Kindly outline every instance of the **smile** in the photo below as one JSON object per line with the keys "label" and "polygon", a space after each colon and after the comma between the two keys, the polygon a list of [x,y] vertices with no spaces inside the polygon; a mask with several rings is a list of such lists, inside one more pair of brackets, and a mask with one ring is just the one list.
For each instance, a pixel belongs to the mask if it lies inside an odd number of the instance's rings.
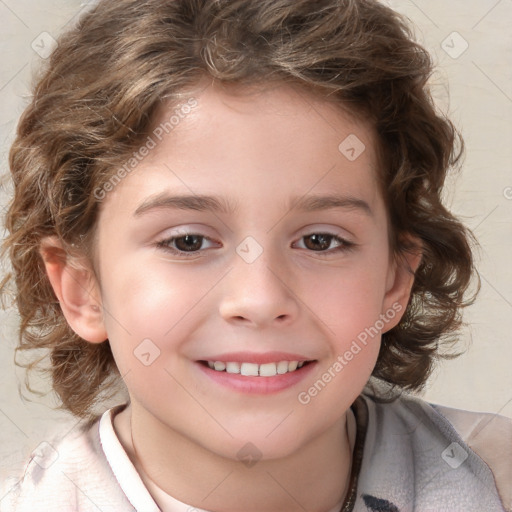
{"label": "smile", "polygon": [[286,361],[272,362],[261,364],[246,362],[241,363],[237,362],[207,361],[208,367],[218,372],[224,372],[232,374],[238,374],[249,377],[273,377],[277,375],[282,375],[288,373],[294,372],[298,369],[302,368],[309,361]]}
{"label": "smile", "polygon": [[277,393],[297,386],[310,376],[319,363],[316,359],[309,359],[306,354],[276,351],[262,352],[243,351],[245,352],[228,352],[213,354],[195,361],[196,366],[208,380],[237,393],[257,395]]}

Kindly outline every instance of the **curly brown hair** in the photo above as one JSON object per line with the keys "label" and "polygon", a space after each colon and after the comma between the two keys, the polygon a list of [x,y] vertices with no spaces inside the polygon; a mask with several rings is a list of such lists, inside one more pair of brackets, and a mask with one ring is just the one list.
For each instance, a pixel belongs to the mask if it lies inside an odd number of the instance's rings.
{"label": "curly brown hair", "polygon": [[65,408],[80,416],[87,416],[101,393],[110,387],[119,375],[108,342],[93,344],[79,338],[67,324],[45,272],[39,250],[42,238],[54,234],[70,250],[85,241],[88,248],[98,217],[100,201],[93,192],[106,183],[146,137],[157,109],[165,102],[178,102],[184,91],[208,77],[224,84],[255,85],[277,81],[301,86],[370,121],[377,131],[380,160],[380,178],[390,219],[392,248],[397,256],[412,248],[406,242],[416,236],[422,243],[423,257],[416,274],[409,304],[400,324],[383,335],[380,353],[373,375],[403,389],[419,389],[425,382],[442,347],[450,346],[461,323],[461,308],[473,302],[474,296],[467,298],[472,276],[476,275],[471,250],[472,234],[441,204],[441,193],[448,170],[460,162],[463,146],[462,139],[450,121],[436,111],[427,84],[433,69],[430,55],[416,42],[407,21],[380,2],[369,0],[105,0],[83,15],[77,26],[64,33],[34,89],[32,101],[21,117],[9,158],[15,193],[5,221],[10,234],[3,245],[10,255],[21,322],[19,350],[49,348],[53,386]]}

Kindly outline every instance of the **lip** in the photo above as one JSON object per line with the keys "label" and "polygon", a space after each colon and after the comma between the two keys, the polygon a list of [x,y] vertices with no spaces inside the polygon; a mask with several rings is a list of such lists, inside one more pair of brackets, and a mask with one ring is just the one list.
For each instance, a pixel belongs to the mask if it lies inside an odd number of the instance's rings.
{"label": "lip", "polygon": [[[224,387],[241,394],[254,394],[261,395],[278,393],[293,388],[306,378],[316,367],[317,361],[300,355],[280,352],[256,353],[247,353],[237,352],[218,354],[195,362],[200,372],[210,380]],[[281,361],[308,361],[303,367],[294,371],[269,377],[251,376],[245,376],[217,371],[208,367],[205,361],[214,361],[262,364]]]}

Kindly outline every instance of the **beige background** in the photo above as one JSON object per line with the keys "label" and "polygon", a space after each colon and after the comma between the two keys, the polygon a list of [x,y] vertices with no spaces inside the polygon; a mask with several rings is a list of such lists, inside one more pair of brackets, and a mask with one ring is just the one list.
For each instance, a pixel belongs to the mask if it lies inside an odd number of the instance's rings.
{"label": "beige background", "polygon": [[[512,417],[512,275],[510,254],[512,246],[512,65],[512,0],[389,0],[387,4],[408,16],[417,27],[418,38],[428,47],[440,69],[433,78],[433,92],[441,107],[448,111],[465,136],[467,151],[463,173],[450,181],[445,198],[456,213],[473,229],[481,244],[477,262],[482,280],[482,290],[478,302],[466,312],[467,327],[461,337],[461,347],[467,346],[467,352],[458,359],[443,363],[432,378],[423,397],[431,401],[459,408],[499,413]],[[7,153],[18,118],[26,103],[32,71],[36,68],[48,50],[51,36],[56,37],[87,3],[74,0],[0,0],[0,61],[0,170],[3,176],[7,170]],[[74,422],[67,415],[53,411],[54,400],[51,396],[31,402],[22,401],[17,388],[25,375],[13,366],[13,352],[16,341],[17,317],[12,309],[0,314],[0,464],[4,476],[13,476],[30,451],[47,438],[48,432],[63,421]],[[4,183],[0,191],[0,206],[3,210],[10,193],[10,184]]]}

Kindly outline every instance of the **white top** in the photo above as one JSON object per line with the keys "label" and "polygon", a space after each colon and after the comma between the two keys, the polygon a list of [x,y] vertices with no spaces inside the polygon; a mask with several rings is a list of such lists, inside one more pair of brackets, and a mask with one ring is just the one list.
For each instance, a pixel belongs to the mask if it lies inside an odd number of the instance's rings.
{"label": "white top", "polygon": [[[506,418],[438,407],[405,395],[390,403],[381,403],[370,395],[362,395],[354,405],[355,419],[350,415],[349,428],[354,457],[353,465],[356,469],[347,501],[331,511],[392,512],[468,511],[503,512],[512,510],[512,422]],[[5,512],[61,511],[70,512],[119,512],[128,511],[151,512],[206,512],[178,501],[157,487],[154,483],[138,474],[117,436],[113,426],[113,416],[120,408],[105,411],[101,419],[88,428],[78,429],[64,438],[40,445],[27,464],[22,480],[12,489],[4,489],[0,496],[0,511]],[[481,458],[471,447],[485,444]],[[500,481],[499,493],[494,478]]]}
{"label": "white top", "polygon": [[[148,490],[144,485],[140,477],[120,442],[115,432],[113,425],[113,408],[103,414],[100,420],[99,427],[100,442],[107,460],[119,485],[124,493],[126,497],[136,510],[150,512],[159,512],[160,508],[156,504]],[[167,510],[174,512],[186,512],[190,507],[183,503],[174,500],[175,509],[169,506]]]}

